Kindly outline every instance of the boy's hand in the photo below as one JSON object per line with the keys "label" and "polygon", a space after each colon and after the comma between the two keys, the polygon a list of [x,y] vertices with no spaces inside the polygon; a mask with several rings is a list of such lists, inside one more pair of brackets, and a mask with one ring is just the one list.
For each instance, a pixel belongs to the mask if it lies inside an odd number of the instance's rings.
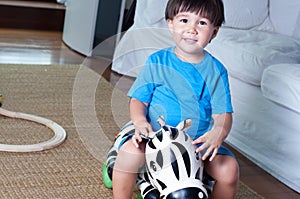
{"label": "boy's hand", "polygon": [[139,122],[134,122],[135,132],[135,133],[132,138],[132,140],[135,146],[138,148],[140,143],[142,142],[142,138],[141,134],[142,135],[146,137],[148,137],[150,132],[152,132],[153,131],[151,125],[146,121],[137,121]]}
{"label": "boy's hand", "polygon": [[202,145],[196,149],[196,152],[200,152],[206,149],[206,150],[203,156],[202,155],[202,160],[204,160],[211,155],[211,156],[208,161],[212,161],[217,154],[218,150],[225,139],[228,135],[230,131],[232,123],[232,114],[230,113],[225,113],[223,114],[215,114],[213,115],[214,123],[214,127],[209,131],[195,140],[194,139],[193,144],[197,144],[202,143]]}
{"label": "boy's hand", "polygon": [[206,150],[202,157],[202,160],[204,160],[211,155],[209,161],[212,161],[217,154],[218,150],[220,147],[224,139],[224,129],[220,128],[213,128],[213,129],[207,132],[203,135],[198,138],[191,143],[195,145],[201,143],[203,144],[195,150],[197,151],[195,152],[200,152],[206,149]]}

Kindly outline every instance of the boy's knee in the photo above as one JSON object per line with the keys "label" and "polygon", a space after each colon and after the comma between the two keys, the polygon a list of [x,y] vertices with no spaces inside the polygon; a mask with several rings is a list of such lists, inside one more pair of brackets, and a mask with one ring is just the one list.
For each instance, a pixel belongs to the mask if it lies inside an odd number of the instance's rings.
{"label": "boy's knee", "polygon": [[216,181],[221,182],[225,184],[231,185],[232,184],[237,184],[237,183],[239,179],[239,167],[237,162],[236,159],[222,156],[218,159],[220,160],[212,164],[208,164],[209,168],[206,168],[207,171],[210,176],[212,173],[212,176]]}
{"label": "boy's knee", "polygon": [[223,178],[224,182],[228,184],[237,184],[239,179],[239,168],[238,164],[236,160],[232,161],[228,162],[228,163],[225,167],[223,172],[225,173],[226,177]]}

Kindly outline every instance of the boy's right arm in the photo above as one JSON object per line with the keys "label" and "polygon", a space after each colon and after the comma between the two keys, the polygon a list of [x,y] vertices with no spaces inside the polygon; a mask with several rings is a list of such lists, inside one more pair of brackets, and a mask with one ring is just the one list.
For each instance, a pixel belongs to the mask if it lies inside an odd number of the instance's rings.
{"label": "boy's right arm", "polygon": [[139,147],[139,143],[143,141],[142,140],[141,134],[148,136],[150,131],[151,132],[153,131],[151,125],[147,122],[146,115],[148,103],[144,103],[134,98],[131,98],[130,101],[130,116],[135,128],[135,134],[132,139],[132,140],[134,144],[137,148]]}

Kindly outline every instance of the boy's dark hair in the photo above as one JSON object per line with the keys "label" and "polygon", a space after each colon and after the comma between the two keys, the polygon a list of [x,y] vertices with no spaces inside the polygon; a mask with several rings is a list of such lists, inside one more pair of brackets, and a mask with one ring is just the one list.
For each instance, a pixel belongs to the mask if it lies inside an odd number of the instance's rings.
{"label": "boy's dark hair", "polygon": [[210,20],[213,25],[219,27],[223,24],[225,20],[224,13],[224,6],[222,0],[169,0],[165,11],[165,20],[169,19],[173,20],[174,17],[180,12],[191,12],[196,13]]}

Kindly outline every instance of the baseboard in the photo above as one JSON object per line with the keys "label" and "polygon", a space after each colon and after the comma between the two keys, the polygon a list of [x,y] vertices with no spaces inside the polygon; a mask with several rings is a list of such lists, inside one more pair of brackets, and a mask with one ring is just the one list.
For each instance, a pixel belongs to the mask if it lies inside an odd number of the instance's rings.
{"label": "baseboard", "polygon": [[[55,3],[43,2],[23,1],[0,1],[0,28],[15,28],[26,29],[47,30],[51,30],[62,31],[64,22],[65,9],[63,5]],[[8,2],[12,2],[9,5]]]}

